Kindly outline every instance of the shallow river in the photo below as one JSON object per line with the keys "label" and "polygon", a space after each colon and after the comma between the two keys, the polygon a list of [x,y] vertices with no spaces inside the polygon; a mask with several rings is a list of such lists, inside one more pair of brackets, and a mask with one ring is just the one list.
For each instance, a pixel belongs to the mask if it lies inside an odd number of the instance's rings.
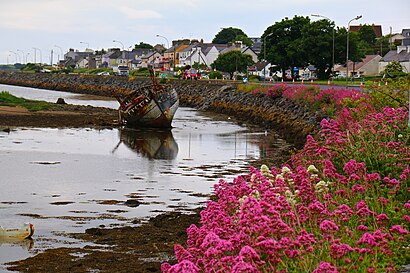
{"label": "shallow river", "polygon": [[[280,139],[272,132],[250,130],[232,123],[229,117],[202,113],[190,108],[179,107],[175,117],[172,130],[87,129],[15,128],[8,133],[0,130],[0,224],[4,227],[21,227],[26,221],[35,225],[33,240],[16,243],[0,240],[0,272],[5,272],[4,263],[26,258],[46,249],[61,246],[82,246],[81,242],[65,237],[64,232],[82,232],[89,227],[132,225],[131,221],[137,218],[145,219],[165,211],[186,211],[204,204],[213,190],[213,186],[220,179],[230,180],[249,169],[249,160],[262,158],[266,156],[279,156],[276,151],[289,146],[285,141]],[[61,96],[68,103],[118,108],[118,102],[99,97],[21,87],[0,85],[0,91],[7,91],[17,96],[54,102]]]}

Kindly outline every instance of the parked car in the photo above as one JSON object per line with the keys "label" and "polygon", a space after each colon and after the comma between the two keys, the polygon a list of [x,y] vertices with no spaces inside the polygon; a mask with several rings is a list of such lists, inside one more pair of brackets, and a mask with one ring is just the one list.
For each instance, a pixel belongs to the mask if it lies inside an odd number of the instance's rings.
{"label": "parked car", "polygon": [[196,69],[191,68],[191,69],[184,71],[183,75],[183,79],[190,80],[195,80],[199,79],[199,77],[197,73]]}

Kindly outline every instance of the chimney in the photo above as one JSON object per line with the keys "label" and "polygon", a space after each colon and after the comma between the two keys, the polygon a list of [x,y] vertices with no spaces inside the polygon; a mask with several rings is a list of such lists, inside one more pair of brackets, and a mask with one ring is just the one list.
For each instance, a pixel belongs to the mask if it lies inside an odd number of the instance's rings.
{"label": "chimney", "polygon": [[404,50],[408,50],[406,46],[397,46],[397,54],[399,54]]}

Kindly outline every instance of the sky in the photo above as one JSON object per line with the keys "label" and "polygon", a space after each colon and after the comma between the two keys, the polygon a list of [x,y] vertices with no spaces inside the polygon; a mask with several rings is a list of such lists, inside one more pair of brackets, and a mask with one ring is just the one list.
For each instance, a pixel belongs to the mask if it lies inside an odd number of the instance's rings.
{"label": "sky", "polygon": [[125,0],[0,0],[0,64],[20,62],[39,62],[41,55],[42,63],[50,63],[52,50],[54,62],[70,49],[83,51],[88,47],[94,50],[117,47],[126,49],[142,42],[153,45],[162,44],[166,47],[174,40],[185,38],[202,40],[209,43],[222,28],[232,27],[241,29],[250,37],[260,37],[267,28],[286,17],[291,18],[295,16],[309,16],[313,20],[318,20],[310,14],[320,14],[335,22],[336,26],[346,27],[349,21],[359,15],[364,16],[359,21],[352,21],[351,25],[366,24],[382,25],[383,34],[400,33],[403,28],[410,28],[410,0],[374,0],[370,1],[350,0],[339,1],[321,0],[253,0],[157,0],[153,1]]}

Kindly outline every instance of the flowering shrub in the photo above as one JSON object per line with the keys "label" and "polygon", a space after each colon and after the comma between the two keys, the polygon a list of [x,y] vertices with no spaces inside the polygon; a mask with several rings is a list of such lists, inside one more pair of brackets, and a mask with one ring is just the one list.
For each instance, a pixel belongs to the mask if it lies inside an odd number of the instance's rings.
{"label": "flowering shrub", "polygon": [[[292,158],[292,165],[269,169],[265,164],[259,169],[251,167],[249,174],[238,177],[231,182],[221,180],[215,187],[216,201],[207,201],[207,207],[201,213],[201,227],[192,225],[187,229],[188,237],[187,246],[175,245],[175,252],[178,263],[174,265],[163,263],[162,272],[316,272],[396,272],[401,265],[409,262],[410,218],[410,150],[409,146],[410,132],[406,126],[408,110],[385,107],[381,113],[367,113],[361,120],[343,118],[343,107],[337,120],[323,120],[321,133],[317,140],[309,136],[303,150]],[[334,105],[343,105],[346,101],[329,91],[328,96]],[[303,94],[305,100],[317,98],[319,94],[314,89]],[[302,95],[286,88],[281,95],[295,98]]]}

